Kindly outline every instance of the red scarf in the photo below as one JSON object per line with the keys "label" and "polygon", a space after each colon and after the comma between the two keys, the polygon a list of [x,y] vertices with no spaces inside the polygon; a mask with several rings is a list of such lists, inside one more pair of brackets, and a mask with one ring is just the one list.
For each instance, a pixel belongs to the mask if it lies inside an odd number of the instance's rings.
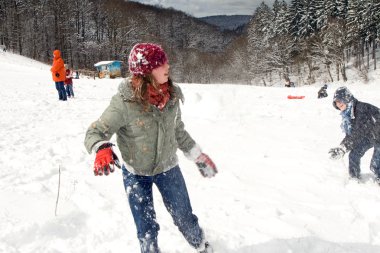
{"label": "red scarf", "polygon": [[167,81],[166,83],[162,84],[160,84],[158,90],[155,89],[152,85],[148,85],[147,91],[148,99],[149,103],[153,105],[154,105],[161,110],[163,109],[169,100],[170,98],[169,85]]}

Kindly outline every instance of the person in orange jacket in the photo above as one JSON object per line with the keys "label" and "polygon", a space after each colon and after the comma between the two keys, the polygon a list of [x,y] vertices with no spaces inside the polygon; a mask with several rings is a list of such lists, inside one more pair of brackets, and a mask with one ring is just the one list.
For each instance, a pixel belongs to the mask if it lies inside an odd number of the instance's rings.
{"label": "person in orange jacket", "polygon": [[61,57],[61,52],[58,50],[54,50],[53,54],[54,58],[53,60],[53,64],[50,70],[51,70],[52,74],[53,81],[55,82],[59,97],[59,100],[66,101],[67,101],[66,90],[65,92],[64,82],[66,78],[66,72],[63,59]]}

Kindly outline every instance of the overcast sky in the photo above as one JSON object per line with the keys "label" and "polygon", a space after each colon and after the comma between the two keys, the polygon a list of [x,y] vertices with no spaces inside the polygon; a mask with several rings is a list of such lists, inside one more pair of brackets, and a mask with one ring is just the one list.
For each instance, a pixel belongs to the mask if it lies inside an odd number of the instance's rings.
{"label": "overcast sky", "polygon": [[[134,1],[146,4],[155,5],[160,5],[166,8],[171,7],[175,9],[180,10],[189,14],[195,17],[200,17],[216,15],[252,15],[254,11],[260,4],[264,0],[132,0]],[[274,0],[265,0],[264,2],[268,4],[271,8]]]}

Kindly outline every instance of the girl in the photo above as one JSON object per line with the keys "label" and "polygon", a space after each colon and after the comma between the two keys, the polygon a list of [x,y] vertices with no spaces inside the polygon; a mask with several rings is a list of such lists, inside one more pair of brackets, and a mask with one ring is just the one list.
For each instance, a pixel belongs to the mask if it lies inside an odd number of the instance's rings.
{"label": "girl", "polygon": [[114,170],[114,165],[119,166],[119,162],[115,154],[112,150],[112,145],[109,141],[113,134],[116,133],[118,146],[125,163],[122,167],[123,179],[131,210],[137,230],[137,236],[140,243],[141,253],[160,253],[157,242],[157,238],[159,229],[153,204],[152,185],[156,185],[162,197],[166,208],[173,218],[175,224],[188,242],[192,246],[199,252],[206,253],[212,252],[212,248],[206,240],[205,235],[198,222],[198,218],[193,214],[185,182],[179,166],[176,152],[178,148],[183,151],[186,157],[194,161],[204,177],[213,177],[217,172],[216,167],[210,158],[202,152],[200,148],[185,129],[182,121],[179,101],[184,99],[179,87],[173,83],[169,77],[169,65],[166,54],[159,45],[148,43],[139,43],[134,46],[130,53],[128,62],[131,75],[120,84],[118,92],[112,99],[109,105],[98,120],[89,127],[85,139],[85,145],[89,153],[93,151],[97,153],[94,165],[94,175],[107,175]]}

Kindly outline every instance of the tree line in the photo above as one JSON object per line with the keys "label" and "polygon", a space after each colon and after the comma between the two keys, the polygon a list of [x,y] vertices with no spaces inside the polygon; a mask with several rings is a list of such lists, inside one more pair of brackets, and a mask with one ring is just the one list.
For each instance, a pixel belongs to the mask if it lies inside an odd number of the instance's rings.
{"label": "tree line", "polygon": [[380,0],[294,0],[289,3],[276,0],[271,8],[263,2],[254,12],[244,34],[238,34],[227,31],[221,31],[217,28],[179,11],[122,0],[0,0],[0,43],[12,51],[47,63],[51,62],[53,49],[60,49],[66,62],[77,69],[94,69],[93,64],[102,60],[121,60],[126,62],[129,50],[137,42],[147,41],[161,44],[168,53],[175,81],[184,82],[211,83],[243,83],[259,85],[272,85],[282,79],[290,77],[300,84],[312,84],[322,78],[326,81],[347,80],[346,70],[348,62],[352,61],[359,74],[366,78],[368,71],[376,68],[376,50],[379,43],[380,19]]}
{"label": "tree line", "polygon": [[[50,64],[52,60],[52,52],[56,49],[61,49],[64,60],[76,69],[94,69],[94,63],[104,60],[120,60],[125,63],[129,52],[133,45],[138,42],[153,42],[161,44],[171,57],[170,59],[173,71],[180,81],[186,81],[193,82],[197,81],[198,72],[201,68],[195,63],[205,59],[205,55],[212,55],[217,52],[222,52],[227,45],[236,37],[233,32],[220,32],[217,28],[179,11],[146,5],[130,1],[117,0],[0,0],[0,44],[4,45],[13,52]],[[124,63],[124,73],[127,67]]]}
{"label": "tree line", "polygon": [[347,80],[346,69],[347,63],[353,61],[353,65],[363,78],[367,78],[367,74],[370,68],[377,69],[376,52],[379,43],[380,27],[380,0],[292,0],[289,5],[284,1],[275,0],[272,8],[263,3],[257,8],[248,27],[247,41],[250,67],[248,73],[252,75],[250,79],[255,79],[263,84],[270,82],[274,74],[287,79],[290,75],[296,77],[302,84],[310,84],[315,83],[318,77],[322,77],[326,83],[336,80]]}

